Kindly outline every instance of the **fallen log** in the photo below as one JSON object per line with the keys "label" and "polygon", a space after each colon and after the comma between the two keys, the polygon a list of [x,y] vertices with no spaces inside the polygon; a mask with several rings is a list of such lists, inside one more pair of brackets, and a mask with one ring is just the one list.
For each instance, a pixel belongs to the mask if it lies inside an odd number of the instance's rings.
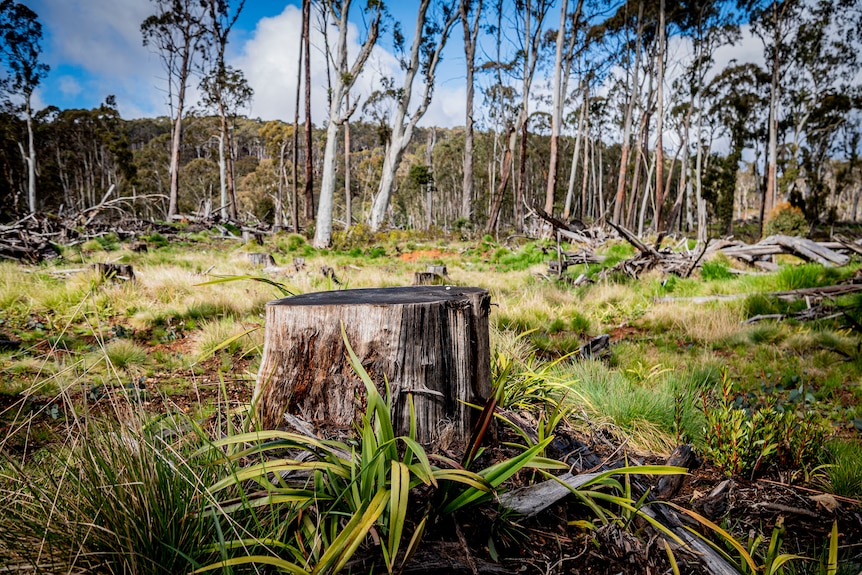
{"label": "fallen log", "polygon": [[815,262],[825,266],[839,266],[846,265],[849,261],[849,257],[832,249],[833,243],[819,243],[805,238],[782,235],[772,235],[753,245],[736,245],[720,248],[721,252],[728,256],[752,263],[763,257],[781,254],[791,254],[807,261]]}
{"label": "fallen log", "polygon": [[670,296],[653,298],[655,303],[665,303],[686,302],[700,304],[715,301],[728,301],[747,298],[752,295],[759,295],[775,297],[784,301],[792,301],[805,298],[830,298],[862,291],[862,284],[838,284],[838,285],[810,288],[803,288],[795,290],[770,292],[764,292],[756,294],[747,293],[733,294],[719,294],[707,296],[675,297]]}

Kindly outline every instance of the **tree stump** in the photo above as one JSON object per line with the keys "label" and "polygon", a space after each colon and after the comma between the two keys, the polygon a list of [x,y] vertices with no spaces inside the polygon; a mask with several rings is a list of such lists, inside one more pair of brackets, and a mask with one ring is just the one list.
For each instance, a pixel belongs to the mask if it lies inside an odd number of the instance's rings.
{"label": "tree stump", "polygon": [[383,395],[387,380],[392,396],[392,419],[396,434],[408,434],[410,421],[408,397],[413,396],[418,442],[437,446],[466,440],[478,412],[462,402],[482,405],[491,392],[488,323],[490,297],[486,289],[430,286],[331,291],[305,294],[269,302],[266,307],[266,327],[263,357],[253,397],[261,423],[266,429],[284,426],[284,412],[301,417],[327,436],[346,436],[365,411],[365,387],[350,365],[340,328],[343,323],[349,343]]}
{"label": "tree stump", "polygon": [[268,253],[248,253],[247,256],[249,260],[252,264],[261,266],[266,267],[271,266],[275,266],[275,261],[272,255]]}
{"label": "tree stump", "polygon": [[133,266],[128,264],[101,263],[93,264],[94,268],[107,279],[127,281],[131,281],[135,279],[135,275],[133,270]]}

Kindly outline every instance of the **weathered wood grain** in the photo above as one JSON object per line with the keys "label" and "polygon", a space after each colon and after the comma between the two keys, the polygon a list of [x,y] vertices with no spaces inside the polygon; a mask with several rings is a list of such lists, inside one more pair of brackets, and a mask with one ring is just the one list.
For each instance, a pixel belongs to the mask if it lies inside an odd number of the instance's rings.
{"label": "weathered wood grain", "polygon": [[424,444],[463,439],[469,434],[475,411],[462,402],[482,404],[491,391],[488,322],[490,298],[485,289],[435,286],[343,290],[305,294],[270,302],[266,308],[266,331],[263,356],[254,394],[257,411],[264,428],[280,427],[285,411],[311,422],[321,433],[339,435],[349,433],[365,409],[365,388],[349,364],[340,328],[343,323],[350,344],[382,394],[387,380],[393,399],[393,424],[399,434],[409,432],[409,396],[413,398],[417,424],[417,439]]}

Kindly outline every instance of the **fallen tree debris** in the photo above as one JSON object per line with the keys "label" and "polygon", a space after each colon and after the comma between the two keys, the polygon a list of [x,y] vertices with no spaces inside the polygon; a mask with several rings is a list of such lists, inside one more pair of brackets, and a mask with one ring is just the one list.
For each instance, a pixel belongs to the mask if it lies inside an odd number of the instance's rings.
{"label": "fallen tree debris", "polygon": [[[825,266],[838,266],[847,265],[850,257],[835,250],[838,249],[856,251],[856,248],[849,248],[841,242],[817,242],[805,238],[782,235],[772,235],[752,245],[738,243],[710,249],[716,251],[720,251],[727,256],[736,258],[753,265],[757,261],[761,261],[765,257],[781,254],[788,254],[796,256],[807,261],[818,263]],[[862,250],[862,245],[857,249]]]}

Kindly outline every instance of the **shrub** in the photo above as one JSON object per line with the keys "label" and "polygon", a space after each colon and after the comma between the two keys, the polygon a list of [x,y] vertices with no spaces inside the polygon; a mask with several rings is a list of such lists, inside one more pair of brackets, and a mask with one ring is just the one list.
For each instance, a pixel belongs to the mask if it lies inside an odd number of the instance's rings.
{"label": "shrub", "polygon": [[709,402],[706,393],[702,394],[702,408],[707,421],[704,431],[705,443],[704,447],[705,455],[717,466],[730,475],[754,476],[763,472],[767,467],[776,466],[781,469],[807,469],[815,463],[826,435],[825,427],[815,414],[802,410],[798,413],[792,410],[779,409],[770,400],[758,406],[747,404],[743,397],[733,393],[732,384],[725,374],[722,383],[721,395],[716,402]]}
{"label": "shrub", "polygon": [[765,219],[764,232],[764,236],[774,235],[778,234],[803,237],[807,235],[809,228],[808,224],[803,213],[798,207],[792,206],[787,202],[781,202],[774,206]]}

